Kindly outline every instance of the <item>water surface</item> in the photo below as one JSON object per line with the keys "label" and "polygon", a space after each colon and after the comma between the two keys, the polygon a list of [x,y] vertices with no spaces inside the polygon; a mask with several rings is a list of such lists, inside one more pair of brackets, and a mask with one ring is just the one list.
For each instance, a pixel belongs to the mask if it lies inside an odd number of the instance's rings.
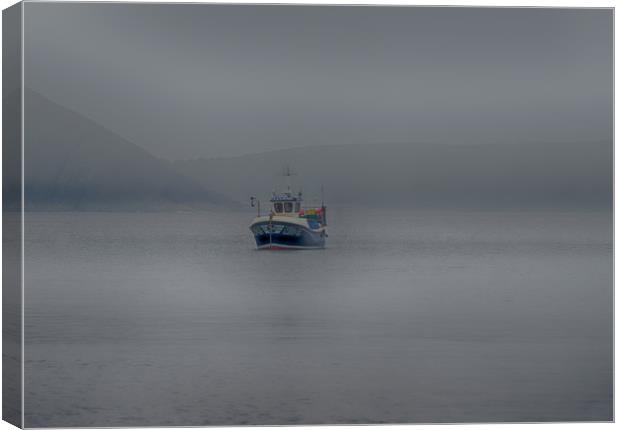
{"label": "water surface", "polygon": [[248,227],[253,213],[27,213],[26,218],[25,337],[26,425],[30,427],[164,425],[193,425],[601,420],[612,419],[612,214],[592,212],[457,212],[341,209],[331,210],[328,248],[320,251],[256,252]]}

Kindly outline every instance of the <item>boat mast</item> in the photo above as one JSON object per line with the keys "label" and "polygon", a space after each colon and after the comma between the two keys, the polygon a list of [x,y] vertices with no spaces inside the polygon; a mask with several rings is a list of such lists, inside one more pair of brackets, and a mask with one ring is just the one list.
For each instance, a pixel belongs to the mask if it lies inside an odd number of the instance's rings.
{"label": "boat mast", "polygon": [[296,175],[291,170],[289,165],[287,165],[284,169],[283,175],[285,178],[286,191],[290,194],[292,193],[291,184],[291,177]]}
{"label": "boat mast", "polygon": [[323,225],[327,225],[326,210],[326,208],[324,202],[324,187],[322,183],[321,185],[321,211],[322,221]]}
{"label": "boat mast", "polygon": [[260,216],[260,200],[253,196],[250,197],[251,207],[253,207],[257,206],[257,216],[261,217]]}

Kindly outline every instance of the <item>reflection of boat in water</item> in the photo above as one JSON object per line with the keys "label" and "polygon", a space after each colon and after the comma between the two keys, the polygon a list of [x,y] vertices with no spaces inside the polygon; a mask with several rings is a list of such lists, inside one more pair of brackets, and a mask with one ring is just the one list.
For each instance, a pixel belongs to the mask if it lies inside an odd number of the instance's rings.
{"label": "reflection of boat in water", "polygon": [[326,229],[326,208],[322,203],[321,207],[311,208],[302,208],[302,193],[293,194],[289,187],[287,192],[281,193],[274,192],[270,200],[271,205],[269,215],[260,215],[260,203],[255,198],[251,197],[252,205],[258,202],[258,215],[249,227],[255,238],[257,249],[319,249],[325,247]]}

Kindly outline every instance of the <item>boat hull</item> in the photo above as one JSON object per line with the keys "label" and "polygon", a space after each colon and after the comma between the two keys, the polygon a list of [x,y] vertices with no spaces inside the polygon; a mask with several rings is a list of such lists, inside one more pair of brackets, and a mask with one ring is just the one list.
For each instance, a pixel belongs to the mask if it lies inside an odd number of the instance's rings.
{"label": "boat hull", "polygon": [[325,233],[324,229],[314,230],[292,222],[280,221],[263,221],[253,223],[250,227],[256,243],[257,249],[284,250],[321,249],[325,247]]}

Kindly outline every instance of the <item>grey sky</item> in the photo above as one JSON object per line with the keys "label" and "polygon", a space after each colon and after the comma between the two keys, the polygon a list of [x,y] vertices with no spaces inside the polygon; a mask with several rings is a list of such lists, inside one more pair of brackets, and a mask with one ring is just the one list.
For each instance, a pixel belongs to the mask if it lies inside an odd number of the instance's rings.
{"label": "grey sky", "polygon": [[438,142],[598,141],[612,139],[612,10],[379,7],[344,7],[204,5],[27,3],[25,7],[25,85],[64,106],[76,110],[156,155],[171,159],[226,156],[300,146],[351,143]]}

